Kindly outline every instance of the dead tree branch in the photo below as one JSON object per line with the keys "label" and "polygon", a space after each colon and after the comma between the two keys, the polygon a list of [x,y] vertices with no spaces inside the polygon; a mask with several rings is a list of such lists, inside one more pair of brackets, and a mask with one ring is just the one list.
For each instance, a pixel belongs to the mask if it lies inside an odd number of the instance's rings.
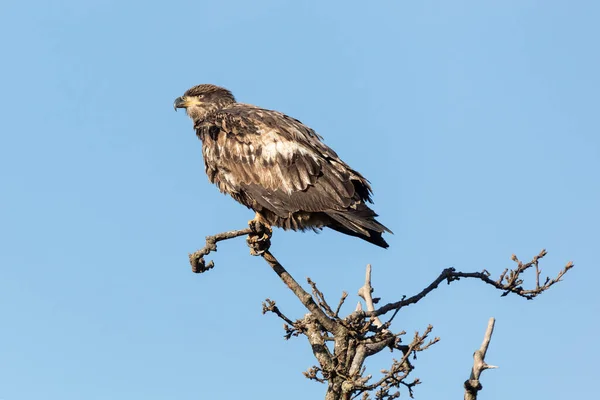
{"label": "dead tree branch", "polygon": [[485,358],[487,351],[493,332],[495,322],[495,318],[490,318],[484,338],[481,347],[473,354],[474,362],[473,367],[471,371],[470,378],[464,382],[465,393],[464,398],[466,400],[476,400],[478,392],[483,388],[480,382],[480,375],[484,370],[489,369],[498,368],[495,366],[489,365],[485,362]]}
{"label": "dead tree branch", "polygon": [[337,325],[335,321],[329,318],[321,308],[317,304],[311,295],[304,290],[287,271],[271,253],[267,250],[262,255],[265,260],[280,278],[299,299],[304,306],[309,310],[324,328],[331,332],[336,331]]}
{"label": "dead tree branch", "polygon": [[[502,291],[502,297],[512,293],[530,300],[534,298],[550,288],[555,283],[560,282],[565,273],[575,265],[569,261],[553,280],[547,277],[543,285],[539,284],[539,260],[543,258],[547,253],[544,248],[532,261],[523,264],[514,254],[511,259],[518,264],[516,269],[505,269],[497,280],[490,279],[490,274],[486,269],[481,272],[469,272],[469,273],[457,271],[453,268],[444,269],[440,275],[428,286],[419,293],[408,298],[404,298],[397,302],[387,304],[372,312],[365,313],[371,316],[380,316],[385,314],[392,310],[398,310],[411,304],[415,304],[439,286],[439,284],[445,281],[449,284],[462,278],[473,278],[478,279]],[[521,274],[533,266],[536,268],[536,286],[532,289],[525,289],[521,286],[524,281]]]}
{"label": "dead tree branch", "polygon": [[[365,284],[359,289],[358,294],[365,302],[367,311],[371,312],[375,311],[373,299],[371,295],[373,291],[371,284],[371,272],[372,268],[370,264],[367,264],[366,271]],[[373,316],[373,322],[379,329],[384,325],[381,321],[378,316]]]}
{"label": "dead tree branch", "polygon": [[[383,400],[395,399],[400,396],[399,387],[405,387],[412,398],[414,387],[421,382],[418,378],[413,379],[409,377],[415,367],[411,362],[419,352],[424,351],[437,342],[439,338],[428,339],[433,328],[430,324],[421,335],[418,331],[408,345],[402,342],[405,331],[394,333],[390,330],[391,321],[402,308],[417,303],[445,281],[449,284],[462,278],[475,278],[501,291],[503,296],[512,293],[527,299],[533,299],[561,280],[565,273],[574,266],[570,261],[553,279],[547,278],[541,284],[539,262],[547,253],[544,249],[528,263],[522,263],[514,254],[511,259],[517,264],[515,269],[505,269],[495,281],[486,270],[479,272],[463,272],[450,268],[445,269],[431,284],[413,296],[375,308],[378,299],[372,297],[373,290],[371,279],[372,268],[368,264],[364,284],[359,290],[358,295],[364,302],[364,308],[359,301],[356,310],[345,317],[339,317],[340,311],[348,295],[344,292],[335,310],[328,303],[324,295],[312,280],[307,280],[312,290],[312,295],[303,288],[288,272],[269,250],[271,229],[257,226],[256,220],[248,229],[226,232],[206,238],[206,244],[204,248],[190,255],[190,262],[194,272],[205,272],[214,267],[214,262],[205,263],[204,256],[216,250],[216,242],[244,235],[250,235],[247,241],[253,255],[260,255],[301,302],[308,312],[303,318],[294,320],[283,314],[274,301],[267,298],[263,304],[263,313],[272,312],[284,321],[285,338],[302,335],[307,337],[318,364],[308,369],[304,374],[308,379],[327,384],[326,400],[370,399]],[[485,355],[493,330],[493,319],[491,319],[482,347],[475,353],[471,378],[465,382],[465,399],[475,399],[481,387],[479,380],[482,371],[492,367],[485,363]],[[386,349],[401,352],[402,356],[393,360],[390,369],[382,370],[380,379],[373,380],[372,374],[366,374],[365,359]],[[522,274],[529,269],[535,270],[535,288],[525,289]],[[387,323],[382,323],[380,316],[393,312]]]}
{"label": "dead tree branch", "polygon": [[220,241],[226,240],[249,234],[253,232],[251,228],[245,228],[247,229],[229,231],[206,237],[206,242],[203,248],[189,255],[190,264],[194,273],[202,273],[214,268],[214,263],[211,259],[207,264],[204,259],[204,256],[217,251],[216,243]]}

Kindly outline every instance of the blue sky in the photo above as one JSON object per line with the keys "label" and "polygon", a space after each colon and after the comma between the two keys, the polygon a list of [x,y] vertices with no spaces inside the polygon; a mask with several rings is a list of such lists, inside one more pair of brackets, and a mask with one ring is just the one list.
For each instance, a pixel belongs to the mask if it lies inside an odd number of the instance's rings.
{"label": "blue sky", "polygon": [[[218,192],[204,176],[200,145],[185,114],[173,112],[172,101],[191,85],[213,82],[231,89],[239,100],[286,112],[316,129],[344,160],[372,181],[380,220],[394,231],[388,251],[334,232],[312,233],[274,232],[272,251],[299,281],[310,275],[334,303],[343,289],[354,295],[364,279],[364,265],[373,263],[375,293],[388,302],[419,291],[449,265],[465,271],[489,270],[497,274],[510,265],[512,252],[526,261],[545,247],[549,252],[541,267],[552,276],[570,259],[577,265],[561,284],[534,301],[499,297],[499,293],[474,281],[444,286],[418,305],[404,310],[395,320],[395,330],[423,330],[430,322],[441,342],[419,357],[414,375],[424,382],[416,390],[417,399],[458,398],[490,315],[498,319],[487,361],[501,367],[484,373],[482,398],[577,398],[595,393],[600,303],[597,296],[600,211],[599,35],[597,1],[417,1],[345,2],[239,1],[203,2],[37,1],[0,4],[0,115],[1,119],[0,174],[0,400],[156,399],[321,398],[326,387],[305,380],[300,373],[315,363],[303,337],[285,343],[279,319],[261,315],[261,302],[269,296],[293,319],[305,311],[260,258],[251,258],[242,238],[222,244],[214,257],[218,268],[199,276],[189,271],[187,254],[202,246],[205,235],[243,227],[253,213]],[[390,365],[389,353],[366,362],[372,372]],[[355,295],[344,311],[354,309]]]}

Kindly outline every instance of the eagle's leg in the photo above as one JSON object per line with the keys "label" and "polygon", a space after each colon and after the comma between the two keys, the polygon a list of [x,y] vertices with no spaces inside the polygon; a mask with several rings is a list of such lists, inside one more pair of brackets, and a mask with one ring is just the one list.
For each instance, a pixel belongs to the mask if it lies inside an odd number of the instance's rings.
{"label": "eagle's leg", "polygon": [[272,229],[269,223],[265,221],[259,213],[257,213],[254,219],[249,221],[248,224],[250,228],[253,232],[248,235],[247,242],[250,249],[250,253],[255,256],[262,255],[267,250],[268,250],[271,244],[270,240],[272,235]]}

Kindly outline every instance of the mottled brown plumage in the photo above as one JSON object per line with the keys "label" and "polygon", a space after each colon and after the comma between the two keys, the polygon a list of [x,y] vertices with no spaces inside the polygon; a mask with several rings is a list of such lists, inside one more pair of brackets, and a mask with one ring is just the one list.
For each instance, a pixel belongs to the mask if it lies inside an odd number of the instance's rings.
{"label": "mottled brown plumage", "polygon": [[382,237],[383,231],[392,232],[374,218],[378,215],[364,203],[371,202],[371,187],[364,177],[341,160],[334,151],[324,144],[317,133],[297,120],[279,112],[236,102],[230,91],[214,85],[202,84],[191,88],[174,101],[174,108],[184,108],[193,121],[197,136],[202,142],[202,151],[208,178],[224,193],[231,195],[235,200],[256,211],[259,218],[270,225],[295,230],[318,229],[326,227],[360,238],[384,248],[389,246]]}

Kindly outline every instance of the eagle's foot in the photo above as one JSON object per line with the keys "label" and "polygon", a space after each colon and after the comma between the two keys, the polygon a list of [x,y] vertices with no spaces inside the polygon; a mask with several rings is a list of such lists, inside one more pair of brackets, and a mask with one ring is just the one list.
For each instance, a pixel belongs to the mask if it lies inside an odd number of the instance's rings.
{"label": "eagle's foot", "polygon": [[255,219],[250,221],[249,222],[249,227],[253,232],[248,235],[247,239],[247,243],[250,248],[250,254],[256,256],[262,255],[266,251],[270,248],[271,243],[270,241],[272,234],[272,229],[268,226]]}

